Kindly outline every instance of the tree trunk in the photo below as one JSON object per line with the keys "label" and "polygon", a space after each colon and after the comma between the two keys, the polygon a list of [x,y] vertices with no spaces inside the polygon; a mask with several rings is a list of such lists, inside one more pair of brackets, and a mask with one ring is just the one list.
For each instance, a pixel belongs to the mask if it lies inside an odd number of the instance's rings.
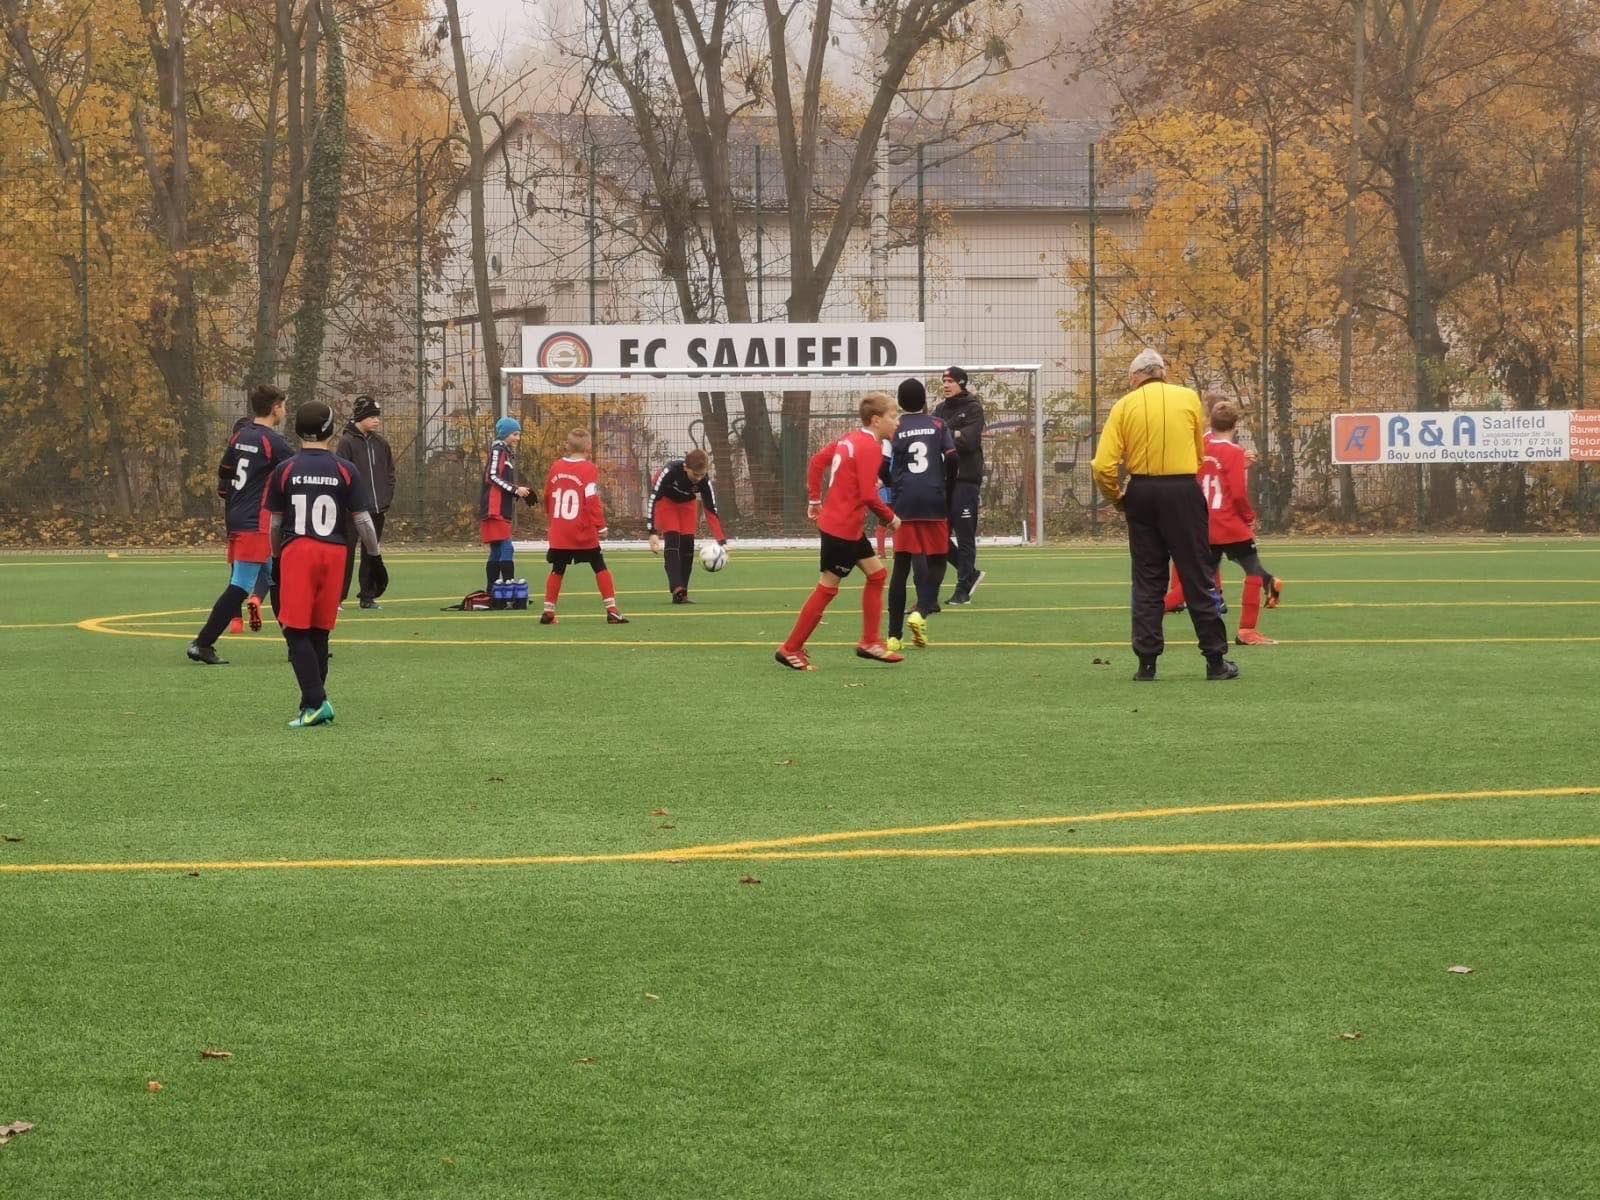
{"label": "tree trunk", "polygon": [[482,130],[482,118],[474,97],[464,44],[458,0],[444,0],[453,54],[456,95],[461,111],[469,158],[467,177],[474,289],[491,405],[497,413],[503,363],[489,274],[485,201],[486,154]]}
{"label": "tree trunk", "polygon": [[316,398],[326,327],[326,308],[338,231],[346,137],[346,77],[341,33],[333,0],[322,0],[321,18],[327,49],[324,97],[309,156],[305,268],[300,301],[295,317],[295,344],[290,376],[289,397],[296,406]]}

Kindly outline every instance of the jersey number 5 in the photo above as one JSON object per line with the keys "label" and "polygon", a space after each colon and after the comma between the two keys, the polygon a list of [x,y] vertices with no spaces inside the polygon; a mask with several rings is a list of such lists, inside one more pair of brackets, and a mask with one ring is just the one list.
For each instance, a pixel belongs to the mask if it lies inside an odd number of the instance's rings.
{"label": "jersey number 5", "polygon": [[578,517],[581,506],[581,494],[575,489],[563,488],[556,490],[553,494],[553,503],[551,507],[551,515],[559,519],[571,521]]}
{"label": "jersey number 5", "polygon": [[246,456],[240,456],[236,462],[236,469],[233,484],[235,490],[241,490],[245,487],[248,468],[251,460]]}
{"label": "jersey number 5", "polygon": [[[337,506],[332,496],[318,495],[310,506],[310,521],[312,529],[318,536],[327,537],[333,533],[338,519]],[[298,493],[289,496],[294,512],[294,528],[296,535],[308,535],[307,520],[307,496]]]}

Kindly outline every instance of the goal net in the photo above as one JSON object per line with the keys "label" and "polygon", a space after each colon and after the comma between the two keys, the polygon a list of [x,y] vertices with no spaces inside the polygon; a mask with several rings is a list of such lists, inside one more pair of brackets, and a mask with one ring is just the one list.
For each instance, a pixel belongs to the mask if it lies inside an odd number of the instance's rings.
{"label": "goal net", "polygon": [[[871,390],[895,395],[902,379],[919,378],[927,389],[930,412],[942,402],[941,366],[900,367],[820,369],[799,373],[726,369],[709,376],[704,368],[630,369],[573,368],[560,374],[545,368],[506,368],[499,411],[517,417],[524,428],[518,455],[519,474],[537,483],[564,451],[567,432],[578,427],[592,432],[613,545],[644,539],[652,478],[665,463],[698,448],[708,453],[719,513],[729,539],[752,548],[807,545],[815,534],[806,517],[807,467],[811,456],[826,443],[859,426],[858,403]],[[981,497],[980,542],[1014,544],[1041,540],[1044,423],[1038,388],[1038,363],[969,367],[968,389],[983,402],[986,420],[983,444],[985,474]]]}

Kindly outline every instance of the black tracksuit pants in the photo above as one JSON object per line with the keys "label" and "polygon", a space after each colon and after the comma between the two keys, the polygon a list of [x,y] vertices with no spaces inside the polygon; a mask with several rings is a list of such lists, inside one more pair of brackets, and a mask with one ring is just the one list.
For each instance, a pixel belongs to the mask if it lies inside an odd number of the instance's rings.
{"label": "black tracksuit pants", "polygon": [[[347,556],[341,598],[348,599],[353,575],[359,539],[352,519],[347,525],[347,542],[349,549]],[[360,567],[358,600],[364,601],[376,598],[374,591],[372,559],[363,546],[359,546],[361,561]],[[380,544],[385,521],[385,512],[372,512],[371,516]]]}
{"label": "black tracksuit pants", "polygon": [[949,525],[951,540],[949,558],[956,571],[955,595],[968,596],[977,580],[976,543],[981,488],[977,482],[958,481],[953,487],[949,503]]}
{"label": "black tracksuit pants", "polygon": [[1217,610],[1209,534],[1209,518],[1203,494],[1194,475],[1132,476],[1123,499],[1132,565],[1132,647],[1141,658],[1159,656],[1164,649],[1163,620],[1169,561],[1176,567],[1201,651],[1209,657],[1224,655],[1228,647],[1227,630]]}

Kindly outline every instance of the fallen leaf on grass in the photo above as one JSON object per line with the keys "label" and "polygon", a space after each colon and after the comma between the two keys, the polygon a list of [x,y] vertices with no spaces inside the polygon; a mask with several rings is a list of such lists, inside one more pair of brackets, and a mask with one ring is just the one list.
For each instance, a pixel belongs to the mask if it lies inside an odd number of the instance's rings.
{"label": "fallen leaf on grass", "polygon": [[739,882],[746,885],[757,885],[762,883],[760,879],[750,875],[746,875],[741,878]]}
{"label": "fallen leaf on grass", "polygon": [[192,878],[200,878],[200,871],[191,871],[187,873],[187,877]]}
{"label": "fallen leaf on grass", "polygon": [[457,1164],[454,1158],[445,1156],[447,1157],[441,1157],[440,1161],[442,1165],[453,1167]]}
{"label": "fallen leaf on grass", "polygon": [[598,1060],[594,1057],[583,1057],[574,1060],[574,1065],[595,1065]]}
{"label": "fallen leaf on grass", "polygon": [[2,840],[6,843],[20,843],[24,840],[21,836],[0,835],[0,840]]}
{"label": "fallen leaf on grass", "polygon": [[649,815],[659,817],[664,817],[670,815],[668,810],[664,808],[657,808],[653,810],[652,809]]}
{"label": "fallen leaf on grass", "polygon": [[868,685],[864,682],[852,682],[842,685],[847,688],[864,688]]}
{"label": "fallen leaf on grass", "polygon": [[164,1085],[158,1081],[153,1080],[148,1082],[147,1087],[147,1092],[158,1092],[164,1089]]}
{"label": "fallen leaf on grass", "polygon": [[774,765],[787,766],[797,765],[797,760],[791,759],[785,759],[783,760],[776,760]]}
{"label": "fallen leaf on grass", "polygon": [[231,1059],[233,1056],[233,1052],[225,1050],[202,1049],[199,1056],[203,1059]]}
{"label": "fallen leaf on grass", "polygon": [[1472,974],[1475,970],[1471,967],[1460,965],[1453,965],[1447,968],[1447,973],[1462,975]]}
{"label": "fallen leaf on grass", "polygon": [[670,824],[665,823],[658,825],[658,828],[664,830],[672,830],[676,828],[676,824]]}
{"label": "fallen leaf on grass", "polygon": [[653,993],[646,992],[644,995],[646,999],[653,1001],[660,1001],[660,996]]}
{"label": "fallen leaf on grass", "polygon": [[1097,657],[1092,659],[1092,665],[1103,666],[1108,666],[1112,665],[1110,660]]}
{"label": "fallen leaf on grass", "polygon": [[682,857],[667,859],[668,865],[683,865],[687,860]]}
{"label": "fallen leaf on grass", "polygon": [[491,783],[505,783],[506,781],[505,777],[499,776],[491,776],[486,778],[486,782]]}
{"label": "fallen leaf on grass", "polygon": [[1349,1040],[1351,1041],[1363,1039],[1363,1033],[1359,1031],[1349,1031],[1347,1032],[1342,1032],[1338,1035],[1341,1040]]}
{"label": "fallen leaf on grass", "polygon": [[0,1128],[0,1146],[4,1145],[12,1138],[34,1130],[34,1125],[28,1122],[18,1121]]}

